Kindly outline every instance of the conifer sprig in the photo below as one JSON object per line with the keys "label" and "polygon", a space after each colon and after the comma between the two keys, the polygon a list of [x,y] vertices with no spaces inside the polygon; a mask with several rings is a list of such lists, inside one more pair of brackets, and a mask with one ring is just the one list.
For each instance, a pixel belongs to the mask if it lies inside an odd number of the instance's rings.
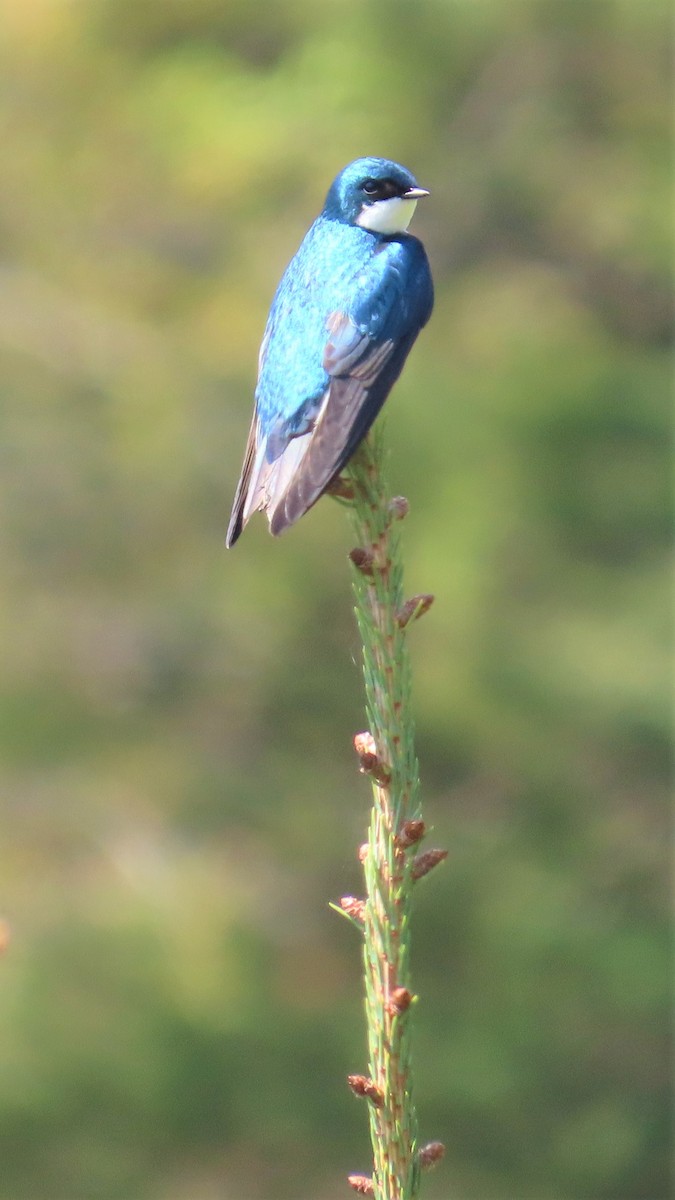
{"label": "conifer sprig", "polygon": [[384,477],[382,432],[378,428],[363,444],[349,467],[350,509],[358,546],[351,552],[356,615],[362,646],[368,730],[355,736],[354,742],[362,772],[372,777],[373,801],[368,842],[358,853],[364,867],[366,896],[363,903],[350,898],[352,913],[357,903],[364,942],[365,994],[369,1055],[368,1076],[349,1076],[350,1088],[368,1101],[374,1164],[372,1176],[354,1175],[348,1179],[355,1192],[382,1200],[414,1200],[419,1194],[420,1171],[439,1160],[444,1149],[436,1142],[433,1156],[418,1147],[417,1117],[412,1093],[410,1027],[415,1000],[410,974],[410,919],[414,882],[445,856],[442,851],[420,872],[419,844],[425,833],[419,802],[419,781],[411,703],[411,671],[407,640],[410,624],[428,609],[434,597],[423,595],[404,600],[399,524],[409,508],[403,497],[388,498]]}

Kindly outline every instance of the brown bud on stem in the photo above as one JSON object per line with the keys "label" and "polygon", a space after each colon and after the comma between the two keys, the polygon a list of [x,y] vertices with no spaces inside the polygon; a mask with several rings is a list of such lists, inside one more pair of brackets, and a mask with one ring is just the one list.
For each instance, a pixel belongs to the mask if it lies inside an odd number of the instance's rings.
{"label": "brown bud on stem", "polygon": [[375,1107],[381,1108],[384,1104],[384,1097],[380,1088],[368,1077],[361,1075],[349,1075],[347,1078],[348,1084],[353,1093],[357,1096],[369,1099]]}
{"label": "brown bud on stem", "polygon": [[406,601],[398,611],[396,615],[396,619],[399,626],[402,630],[411,622],[418,619],[428,611],[434,601],[434,596],[431,594],[419,594]]}
{"label": "brown bud on stem", "polygon": [[413,999],[412,993],[406,987],[397,987],[391,992],[387,1008],[391,1015],[400,1015],[407,1011],[411,1004]]}
{"label": "brown bud on stem", "polygon": [[340,898],[339,902],[340,906],[345,913],[356,921],[363,922],[365,910],[365,901],[361,899],[351,896],[345,896]]}
{"label": "brown bud on stem", "polygon": [[371,576],[373,571],[374,557],[372,550],[366,549],[362,547],[354,547],[349,554],[349,558],[356,569],[366,576]]}
{"label": "brown bud on stem", "polygon": [[426,827],[424,821],[420,819],[413,819],[404,821],[397,835],[397,840],[398,844],[402,849],[406,849],[418,843],[424,836],[426,832]]}
{"label": "brown bud on stem", "polygon": [[366,731],[354,735],[353,744],[360,761],[360,769],[362,773],[369,775],[385,787],[391,779],[391,773],[388,767],[383,763],[378,754],[374,738],[370,732]]}
{"label": "brown bud on stem", "polygon": [[428,1170],[435,1166],[445,1155],[445,1146],[439,1141],[435,1141],[429,1143],[421,1148],[418,1153],[418,1160],[421,1170]]}
{"label": "brown bud on stem", "polygon": [[371,1177],[363,1175],[354,1175],[348,1176],[348,1183],[357,1194],[365,1196],[370,1196],[374,1195],[374,1185]]}
{"label": "brown bud on stem", "polygon": [[406,497],[400,496],[395,496],[389,501],[388,508],[391,515],[394,520],[401,520],[405,518],[409,511],[409,503]]}
{"label": "brown bud on stem", "polygon": [[415,882],[430,872],[434,867],[447,858],[448,854],[448,850],[436,849],[430,849],[418,855],[414,860],[412,866],[412,878]]}

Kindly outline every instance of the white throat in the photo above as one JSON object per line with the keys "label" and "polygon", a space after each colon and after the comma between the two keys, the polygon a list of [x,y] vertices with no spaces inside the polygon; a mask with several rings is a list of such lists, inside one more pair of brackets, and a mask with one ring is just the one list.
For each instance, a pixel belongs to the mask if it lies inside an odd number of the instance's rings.
{"label": "white throat", "polygon": [[391,234],[403,232],[407,229],[415,210],[417,201],[413,199],[406,199],[399,197],[395,197],[376,201],[369,205],[364,205],[355,223],[364,229],[384,234]]}

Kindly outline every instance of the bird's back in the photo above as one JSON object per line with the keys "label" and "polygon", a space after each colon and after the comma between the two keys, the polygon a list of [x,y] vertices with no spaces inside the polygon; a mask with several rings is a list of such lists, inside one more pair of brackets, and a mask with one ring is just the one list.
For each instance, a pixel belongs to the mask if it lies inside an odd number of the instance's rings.
{"label": "bird's back", "polygon": [[256,394],[257,410],[264,430],[279,417],[289,419],[322,396],[328,383],[328,375],[322,364],[327,335],[326,321],[332,312],[344,310],[354,292],[354,279],[368,264],[376,248],[376,240],[366,231],[320,217],[313,224],[281,279],[273,300],[265,332]]}

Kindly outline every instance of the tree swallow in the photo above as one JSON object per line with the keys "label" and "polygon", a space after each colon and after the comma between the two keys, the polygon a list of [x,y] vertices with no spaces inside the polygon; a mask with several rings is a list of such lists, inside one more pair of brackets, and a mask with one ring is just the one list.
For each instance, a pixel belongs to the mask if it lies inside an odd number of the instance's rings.
{"label": "tree swallow", "polygon": [[380,158],[361,158],[346,166],[331,185],[323,208],[285,272],[274,297],[260,351],[255,409],[226,539],[228,548],[234,544],[253,511],[266,511],[271,533],[277,535],[298,520],[320,497],[349,460],[375,420],[433,306],[433,286],[427,257],[421,242],[406,232],[418,199],[429,194],[402,165]]}

